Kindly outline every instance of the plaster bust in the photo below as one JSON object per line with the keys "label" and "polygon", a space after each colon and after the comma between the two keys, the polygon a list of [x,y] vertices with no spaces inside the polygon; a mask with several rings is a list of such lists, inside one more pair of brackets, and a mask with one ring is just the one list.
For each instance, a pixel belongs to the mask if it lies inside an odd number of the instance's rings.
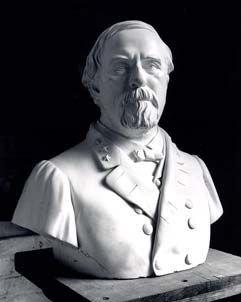
{"label": "plaster bust", "polygon": [[170,137],[158,124],[165,106],[169,75],[173,68],[171,51],[152,26],[140,21],[125,21],[113,25],[101,34],[89,54],[83,74],[82,82],[88,89],[95,103],[100,109],[100,119],[91,125],[85,140],[72,148],[51,159],[42,161],[34,168],[26,183],[13,217],[13,222],[47,237],[51,240],[56,258],[74,270],[102,278],[134,278],[163,275],[191,268],[205,262],[209,246],[210,236],[210,225],[222,215],[222,207],[210,174],[204,162],[198,157],[179,150]]}

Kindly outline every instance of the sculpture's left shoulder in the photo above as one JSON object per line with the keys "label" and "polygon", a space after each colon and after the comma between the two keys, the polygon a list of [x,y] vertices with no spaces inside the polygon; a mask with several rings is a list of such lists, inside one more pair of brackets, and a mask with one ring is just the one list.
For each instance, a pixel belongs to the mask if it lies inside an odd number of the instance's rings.
{"label": "sculpture's left shoulder", "polygon": [[210,222],[211,223],[213,223],[218,220],[223,213],[223,209],[216,189],[212,178],[208,168],[202,159],[196,155],[192,155],[182,151],[178,150],[177,153],[178,151],[179,156],[188,168],[192,175],[196,176],[194,175],[200,174],[206,189],[207,189],[209,197]]}
{"label": "sculpture's left shoulder", "polygon": [[223,213],[223,209],[217,192],[213,181],[210,173],[206,165],[203,160],[196,155],[193,155],[193,156],[198,162],[202,170],[203,176],[204,181],[209,193],[210,197],[209,207],[210,209],[210,217],[211,223],[212,223],[219,219],[220,217]]}
{"label": "sculpture's left shoulder", "polygon": [[[177,171],[174,174],[178,176],[179,179],[186,181],[188,177],[194,185],[195,182],[195,190],[194,194],[199,195],[203,190],[207,191],[210,216],[210,223],[214,223],[223,213],[223,209],[217,192],[213,181],[209,171],[203,160],[198,157],[198,156],[190,154],[180,150],[172,140],[168,133],[161,128],[161,132],[162,132],[166,142],[166,148],[167,152],[166,157],[167,161],[166,165],[167,175],[171,172]],[[190,187],[189,190],[194,190],[194,188]]]}

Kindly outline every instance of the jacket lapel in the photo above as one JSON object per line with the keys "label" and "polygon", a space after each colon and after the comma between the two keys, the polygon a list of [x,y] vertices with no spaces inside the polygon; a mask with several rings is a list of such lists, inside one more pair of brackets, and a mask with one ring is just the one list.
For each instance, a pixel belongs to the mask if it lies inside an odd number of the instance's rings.
{"label": "jacket lapel", "polygon": [[154,219],[156,212],[156,207],[157,203],[153,202],[158,199],[159,191],[155,185],[151,184],[147,185],[144,181],[137,177],[135,173],[130,169],[123,165],[115,168],[108,174],[106,178],[106,182],[109,188],[110,188],[123,198],[135,205],[141,208],[150,218]]}
{"label": "jacket lapel", "polygon": [[[154,256],[161,245],[166,249],[171,245],[173,240],[177,240],[175,233],[175,229],[178,229],[179,222],[183,220],[182,209],[185,204],[187,193],[190,174],[186,166],[185,161],[182,157],[175,144],[171,140],[168,134],[164,131],[166,143],[166,156],[162,180],[162,188],[160,194],[158,206],[158,217],[156,233],[153,251]],[[160,256],[160,249],[158,253]]]}
{"label": "jacket lapel", "polygon": [[145,180],[136,174],[137,174],[133,169],[133,162],[122,150],[99,132],[92,126],[87,135],[87,141],[93,152],[95,158],[99,166],[103,170],[110,170],[105,179],[105,183],[110,189],[129,202],[141,208],[150,218],[154,219],[156,212],[157,202],[150,202],[153,200],[157,200],[159,195],[159,191],[153,183]]}

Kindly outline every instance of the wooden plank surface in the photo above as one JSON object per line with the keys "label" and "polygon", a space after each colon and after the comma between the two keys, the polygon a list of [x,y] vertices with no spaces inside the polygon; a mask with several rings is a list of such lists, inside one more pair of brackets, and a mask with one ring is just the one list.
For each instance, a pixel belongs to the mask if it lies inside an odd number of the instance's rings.
{"label": "wooden plank surface", "polygon": [[[103,301],[104,296],[106,300],[118,302],[123,301],[182,301],[198,301],[202,298],[206,301],[213,301],[234,294],[241,293],[241,258],[236,256],[221,252],[216,250],[210,249],[206,263],[190,270],[180,272],[160,277],[136,279],[132,280],[97,280],[99,279],[90,280],[86,279],[82,280],[66,278],[58,278],[58,280],[91,301]],[[191,298],[199,296],[199,300]]]}
{"label": "wooden plank surface", "polygon": [[14,267],[14,256],[16,252],[33,250],[38,249],[45,248],[49,247],[49,243],[45,239],[38,235],[30,235],[32,236],[27,236],[12,238],[6,238],[0,240],[0,301],[11,302],[46,302],[51,301],[43,294],[42,290],[17,272]]}
{"label": "wooden plank surface", "polygon": [[[0,297],[0,301],[3,302],[51,302],[51,300],[47,299],[47,297],[42,293],[43,292],[38,290],[38,292],[25,293],[20,295],[19,294],[14,296],[13,295],[6,297]],[[70,300],[69,302],[71,302]]]}
{"label": "wooden plank surface", "polygon": [[[61,276],[55,277],[50,264],[54,262],[47,253],[48,250],[36,251],[29,254],[21,254],[23,262],[20,266],[22,272],[26,274],[29,279],[38,284],[53,301],[59,301],[60,293],[66,300],[75,301],[109,301],[113,302],[128,301],[143,301],[162,302],[181,301],[179,302],[213,301],[233,295],[241,293],[241,258],[233,255],[210,249],[206,263],[195,268],[188,270],[164,276],[159,277],[135,279],[131,280],[106,280],[82,277],[80,276]],[[31,263],[40,263],[37,275]],[[47,263],[48,271],[41,264],[41,256],[44,264]],[[26,261],[30,263],[30,268],[26,265]],[[41,276],[45,277],[41,281]]]}
{"label": "wooden plank surface", "polygon": [[[195,296],[189,297],[176,301],[177,302],[209,302],[218,300],[240,294],[241,292],[241,285],[235,285],[237,286],[233,286],[227,287],[224,291],[223,289],[215,291],[209,292],[208,295],[206,293]],[[239,298],[239,301],[241,301],[241,298]]]}

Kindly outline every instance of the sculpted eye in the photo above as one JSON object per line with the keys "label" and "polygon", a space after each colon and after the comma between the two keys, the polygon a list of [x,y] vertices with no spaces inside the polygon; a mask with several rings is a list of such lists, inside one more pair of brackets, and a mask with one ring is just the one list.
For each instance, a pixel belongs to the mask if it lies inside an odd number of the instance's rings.
{"label": "sculpted eye", "polygon": [[155,68],[160,69],[161,68],[160,64],[153,62],[151,63],[150,64],[151,68]]}
{"label": "sculpted eye", "polygon": [[158,61],[150,60],[148,60],[143,63],[143,68],[144,68],[151,71],[156,71],[161,70],[161,63]]}
{"label": "sculpted eye", "polygon": [[125,74],[128,68],[126,64],[117,64],[113,66],[112,71],[113,73],[117,75],[121,75]]}

